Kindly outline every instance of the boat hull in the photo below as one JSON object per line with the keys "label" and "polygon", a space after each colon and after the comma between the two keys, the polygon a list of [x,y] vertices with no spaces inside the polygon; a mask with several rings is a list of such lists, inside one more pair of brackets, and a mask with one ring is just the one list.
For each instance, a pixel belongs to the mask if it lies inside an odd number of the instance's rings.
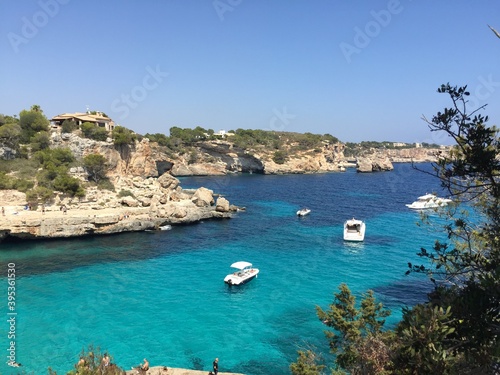
{"label": "boat hull", "polygon": [[343,235],[344,241],[359,242],[364,241],[366,226],[364,222],[357,220],[349,220],[344,225],[344,231]]}
{"label": "boat hull", "polygon": [[311,211],[308,209],[303,209],[296,212],[297,216],[302,217],[308,215]]}
{"label": "boat hull", "polygon": [[255,275],[248,278],[241,280],[237,280],[231,279],[225,280],[225,283],[229,285],[230,286],[236,286],[243,285],[249,282],[258,276],[256,275]]}
{"label": "boat hull", "polygon": [[232,286],[236,286],[245,284],[256,278],[259,272],[259,270],[254,268],[247,271],[243,273],[237,272],[228,275],[224,278],[224,282],[229,285]]}

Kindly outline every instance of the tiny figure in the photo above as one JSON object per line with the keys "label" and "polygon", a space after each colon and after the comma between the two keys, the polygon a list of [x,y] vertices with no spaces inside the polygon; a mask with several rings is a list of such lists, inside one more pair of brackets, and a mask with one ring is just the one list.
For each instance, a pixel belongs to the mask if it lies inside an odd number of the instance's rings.
{"label": "tiny figure", "polygon": [[106,353],[105,353],[102,360],[103,365],[106,367],[110,365],[110,358],[108,354]]}
{"label": "tiny figure", "polygon": [[218,374],[218,367],[219,369],[218,362],[218,358],[215,358],[214,362],[213,363],[213,374],[216,375]]}

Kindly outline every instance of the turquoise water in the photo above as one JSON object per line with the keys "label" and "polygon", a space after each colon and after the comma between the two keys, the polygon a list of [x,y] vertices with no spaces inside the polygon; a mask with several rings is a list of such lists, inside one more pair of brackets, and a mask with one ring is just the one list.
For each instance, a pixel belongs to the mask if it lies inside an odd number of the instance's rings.
{"label": "turquoise water", "polygon": [[[61,375],[72,368],[82,348],[94,344],[111,353],[115,363],[126,369],[138,364],[146,357],[152,365],[209,370],[214,357],[218,357],[221,371],[249,374],[289,374],[289,364],[296,360],[298,349],[313,348],[328,353],[328,345],[323,333],[324,327],[314,314],[316,304],[326,309],[341,282],[346,282],[357,296],[369,289],[394,312],[388,323],[393,325],[401,315],[401,307],[421,301],[429,285],[425,278],[404,275],[408,262],[418,262],[417,252],[422,245],[430,248],[439,234],[417,224],[420,215],[404,207],[418,196],[433,191],[440,192],[438,182],[430,176],[414,170],[408,164],[400,164],[392,172],[369,174],[346,173],[310,175],[272,176],[254,175],[181,179],[183,188],[205,186],[226,196],[232,204],[247,207],[230,220],[204,222],[188,226],[175,226],[169,231],[149,232],[71,240],[0,244],[2,271],[0,298],[7,302],[7,263],[15,263],[17,279],[16,292],[16,357],[26,371],[45,375],[49,365]],[[222,281],[232,263],[240,260],[251,261],[260,271],[258,278],[239,288],[229,288]],[[367,221],[366,237],[363,243],[349,244],[342,241],[342,223],[352,216]],[[9,352],[6,317],[0,328],[0,347],[3,353]],[[313,211],[301,219],[294,213],[304,205]],[[1,374],[17,373],[6,366],[6,358],[0,364]],[[2,302],[2,312],[7,318],[7,307]]]}

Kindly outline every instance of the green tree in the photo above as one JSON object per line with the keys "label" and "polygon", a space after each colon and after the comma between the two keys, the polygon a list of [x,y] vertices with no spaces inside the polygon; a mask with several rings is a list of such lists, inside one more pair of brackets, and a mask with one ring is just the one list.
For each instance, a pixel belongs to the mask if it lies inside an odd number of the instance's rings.
{"label": "green tree", "polygon": [[53,182],[54,189],[60,191],[73,197],[82,197],[85,195],[85,191],[81,185],[79,180],[70,176],[66,174],[61,173],[56,176]]}
{"label": "green tree", "polygon": [[21,137],[21,143],[29,143],[32,137],[38,132],[42,131],[49,132],[49,120],[46,118],[41,110],[34,111],[34,110],[28,111],[24,110],[20,112],[19,121],[22,130]]}
{"label": "green tree", "polygon": [[33,152],[39,151],[42,150],[49,148],[50,144],[50,137],[48,132],[44,131],[41,131],[37,133],[31,138],[31,148]]}
{"label": "green tree", "polygon": [[137,136],[130,130],[124,127],[120,126],[116,126],[113,130],[112,135],[113,141],[115,145],[120,146],[126,145],[130,145],[134,144],[134,143],[137,138]]}
{"label": "green tree", "polygon": [[299,356],[296,363],[292,363],[290,366],[291,373],[294,375],[321,375],[323,370],[326,366],[319,363],[318,357],[311,349],[306,351],[298,351]]}
{"label": "green tree", "polygon": [[43,110],[42,110],[40,105],[32,105],[30,109],[30,111],[35,112],[43,113]]}
{"label": "green tree", "polygon": [[275,151],[272,158],[275,163],[278,164],[283,164],[287,161],[288,157],[287,153],[286,151],[278,150],[279,151]]}
{"label": "green tree", "polygon": [[324,324],[334,329],[325,331],[332,353],[336,354],[336,366],[352,374],[382,374],[388,371],[390,364],[388,343],[392,337],[391,333],[383,333],[382,330],[386,317],[390,315],[390,311],[385,309],[382,304],[376,302],[372,291],[368,291],[363,297],[359,308],[356,307],[356,298],[351,293],[346,284],[341,284],[339,288],[340,292],[335,294],[334,301],[325,312],[320,306],[316,307],[318,317]]}
{"label": "green tree", "polygon": [[75,121],[66,119],[63,123],[62,122],[61,129],[62,133],[70,133],[78,129],[78,126],[76,122]]}
{"label": "green tree", "polygon": [[170,144],[170,139],[164,134],[159,133],[151,134],[148,133],[144,136],[149,139],[151,140],[149,141],[156,142],[161,146],[169,146]]}
{"label": "green tree", "polygon": [[15,149],[19,148],[19,143],[21,132],[21,127],[16,123],[11,123],[0,126],[0,145],[6,146]]}
{"label": "green tree", "polygon": [[458,87],[446,84],[439,87],[438,92],[449,96],[452,102],[451,106],[438,113],[430,120],[424,119],[432,131],[444,132],[457,143],[449,153],[443,153],[434,167],[434,174],[463,207],[472,207],[472,215],[464,209],[449,212],[450,223],[445,226],[448,242],[437,242],[432,250],[422,249],[418,254],[432,265],[410,265],[410,271],[427,273],[435,282],[436,286],[430,297],[432,303],[444,309],[451,307],[453,334],[454,342],[451,347],[457,359],[463,359],[462,371],[475,371],[487,373],[500,362],[500,290],[500,225],[500,144],[497,127],[487,125],[488,117],[480,114],[485,106],[479,108],[470,113],[467,112],[467,98],[469,94],[466,86]]}
{"label": "green tree", "polygon": [[106,174],[108,170],[108,166],[106,160],[104,156],[100,154],[89,154],[83,158],[83,165],[88,174],[89,179],[90,179],[97,183],[106,177]]}
{"label": "green tree", "polygon": [[404,310],[403,319],[398,325],[397,329],[398,345],[392,357],[396,373],[409,374],[447,374],[460,373],[456,358],[453,351],[458,342],[453,336],[455,330],[450,306],[446,310],[431,304],[419,304],[413,308]]}
{"label": "green tree", "polygon": [[80,127],[81,130],[84,137],[87,138],[99,141],[106,141],[106,140],[108,136],[108,131],[104,128],[98,126],[93,123],[89,122],[84,122]]}

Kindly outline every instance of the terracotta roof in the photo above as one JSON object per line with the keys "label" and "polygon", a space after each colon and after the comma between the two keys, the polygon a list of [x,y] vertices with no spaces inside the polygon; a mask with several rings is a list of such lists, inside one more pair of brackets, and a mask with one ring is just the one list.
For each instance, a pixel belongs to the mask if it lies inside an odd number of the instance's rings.
{"label": "terracotta roof", "polygon": [[113,121],[110,118],[98,115],[96,115],[85,113],[64,113],[53,117],[52,120],[64,120],[70,118],[76,118],[82,121],[94,122],[98,121],[103,122],[109,122]]}

